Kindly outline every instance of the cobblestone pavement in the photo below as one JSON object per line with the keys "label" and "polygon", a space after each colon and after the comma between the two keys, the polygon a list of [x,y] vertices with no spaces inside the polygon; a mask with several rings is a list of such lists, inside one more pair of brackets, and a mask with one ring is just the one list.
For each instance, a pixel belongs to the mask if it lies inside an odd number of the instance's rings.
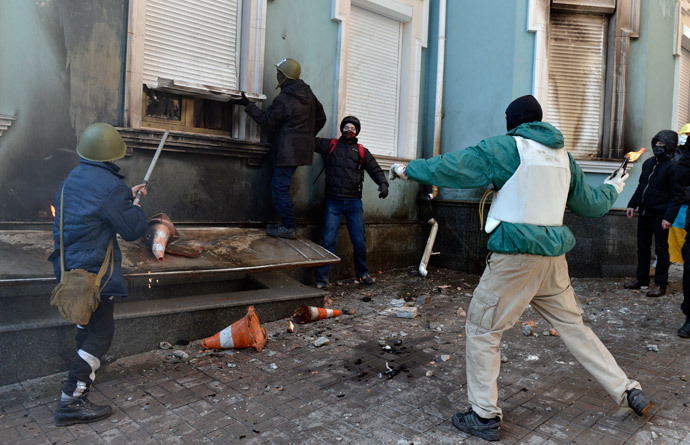
{"label": "cobblestone pavement", "polygon": [[[484,443],[457,431],[448,420],[454,413],[467,408],[464,350],[464,314],[479,277],[433,267],[426,279],[417,276],[412,268],[379,273],[377,284],[366,288],[346,280],[333,288],[325,305],[345,310],[343,316],[296,327],[295,333],[286,333],[287,319],[265,325],[271,340],[263,351],[201,351],[198,340],[170,350],[158,350],[117,360],[101,369],[90,400],[114,405],[112,418],[88,425],[55,428],[52,418],[64,373],[0,388],[0,443],[167,443],[328,444],[353,443],[431,444]],[[502,442],[532,444],[581,443],[690,444],[690,391],[687,384],[690,361],[690,341],[676,337],[676,330],[683,321],[678,307],[682,298],[677,273],[668,297],[652,299],[639,292],[622,290],[623,279],[573,279],[573,284],[584,306],[586,323],[598,334],[630,377],[639,380],[656,405],[645,417],[637,417],[628,407],[618,407],[568,352],[559,338],[549,334],[549,326],[530,308],[504,338],[499,396],[504,415]],[[400,298],[420,312],[415,319],[396,318],[389,303]],[[318,348],[312,344],[318,336],[330,341]],[[186,351],[187,359],[174,358],[173,350]],[[533,321],[532,335],[523,335],[529,322]],[[181,339],[160,339],[175,343]]]}

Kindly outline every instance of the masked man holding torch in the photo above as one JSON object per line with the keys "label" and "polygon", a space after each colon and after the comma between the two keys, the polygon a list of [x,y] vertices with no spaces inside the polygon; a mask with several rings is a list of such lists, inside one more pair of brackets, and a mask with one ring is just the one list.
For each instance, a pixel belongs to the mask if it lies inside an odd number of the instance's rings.
{"label": "masked man holding torch", "polygon": [[460,430],[492,441],[498,440],[502,414],[498,404],[497,380],[500,368],[500,341],[504,332],[514,326],[529,304],[555,328],[571,352],[619,405],[625,402],[640,416],[652,406],[636,381],[629,379],[597,336],[583,324],[582,309],[571,285],[565,255],[575,244],[574,236],[563,223],[563,215],[566,207],[579,216],[600,217],[609,210],[623,189],[628,175],[621,169],[597,188],[588,185],[580,168],[564,148],[564,140],[560,131],[542,120],[542,110],[536,99],[528,95],[514,100],[506,110],[507,134],[485,139],[475,146],[432,158],[411,161],[408,165],[393,164],[390,176],[448,188],[474,188],[492,186],[497,191],[488,216],[486,231],[491,233],[487,246],[491,252],[479,284],[475,290],[468,312],[466,326],[466,365],[468,396],[472,408],[467,412],[454,414],[451,422]]}

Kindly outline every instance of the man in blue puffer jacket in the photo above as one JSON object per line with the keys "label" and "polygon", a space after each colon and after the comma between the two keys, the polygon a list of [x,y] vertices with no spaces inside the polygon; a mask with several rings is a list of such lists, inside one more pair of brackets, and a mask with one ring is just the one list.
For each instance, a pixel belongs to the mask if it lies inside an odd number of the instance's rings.
{"label": "man in blue puffer jacket", "polygon": [[[111,406],[92,404],[87,397],[90,386],[93,382],[102,357],[110,347],[114,331],[113,298],[127,296],[128,292],[121,268],[122,256],[116,238],[117,233],[127,241],[135,241],[143,235],[147,227],[147,217],[138,205],[133,205],[133,198],[139,190],[146,191],[143,184],[130,188],[121,180],[125,177],[118,173],[120,169],[112,162],[125,156],[126,146],[118,132],[109,124],[97,123],[88,127],[84,132],[77,147],[81,163],[73,169],[58,189],[55,200],[56,214],[53,231],[55,250],[48,259],[53,262],[56,279],[60,282],[60,218],[63,226],[65,270],[84,269],[90,272],[97,273],[104,261],[109,243],[113,240],[114,265],[111,276],[107,271],[102,283],[108,282],[101,292],[101,302],[86,326],[79,325],[76,336],[77,354],[64,385],[59,403],[55,413],[55,423],[59,426],[98,421],[109,417],[112,412]],[[64,199],[62,216],[60,210],[61,195]]]}

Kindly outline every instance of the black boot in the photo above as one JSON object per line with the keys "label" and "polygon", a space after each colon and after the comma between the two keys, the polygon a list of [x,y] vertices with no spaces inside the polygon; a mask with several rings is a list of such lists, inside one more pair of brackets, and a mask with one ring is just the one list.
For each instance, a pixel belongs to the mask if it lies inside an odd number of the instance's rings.
{"label": "black boot", "polygon": [[112,413],[112,408],[108,405],[97,405],[90,402],[87,397],[72,399],[61,399],[59,402],[55,412],[54,418],[56,426],[66,426],[81,423],[89,423],[99,421],[108,418]]}
{"label": "black boot", "polygon": [[630,390],[626,390],[627,398],[628,405],[632,408],[635,413],[641,416],[647,412],[652,406],[651,400],[639,389],[632,389]]}
{"label": "black boot", "polygon": [[684,324],[678,331],[678,336],[682,338],[690,338],[690,316],[688,316]]}

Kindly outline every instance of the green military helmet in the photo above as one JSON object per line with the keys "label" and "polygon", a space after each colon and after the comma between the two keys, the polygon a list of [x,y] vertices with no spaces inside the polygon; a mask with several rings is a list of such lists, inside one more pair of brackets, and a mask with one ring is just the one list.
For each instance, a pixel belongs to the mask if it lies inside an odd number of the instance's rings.
{"label": "green military helmet", "polygon": [[94,123],[85,129],[80,139],[76,150],[80,157],[87,160],[101,162],[113,161],[122,158],[126,152],[126,145],[119,133],[114,127],[106,123]]}
{"label": "green military helmet", "polygon": [[275,67],[287,78],[293,80],[300,78],[301,71],[301,67],[299,63],[295,60],[291,58],[283,58]]}

